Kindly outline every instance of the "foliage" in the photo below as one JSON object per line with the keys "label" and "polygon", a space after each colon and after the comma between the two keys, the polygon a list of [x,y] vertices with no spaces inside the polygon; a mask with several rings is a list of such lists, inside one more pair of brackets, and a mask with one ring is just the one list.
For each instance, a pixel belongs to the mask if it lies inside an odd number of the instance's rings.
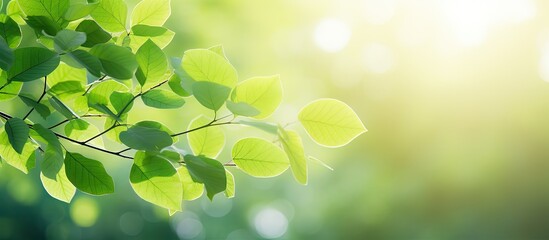
{"label": "foliage", "polygon": [[[240,82],[236,70],[227,59],[221,46],[184,51],[182,57],[168,58],[162,49],[170,43],[174,33],[162,26],[170,15],[170,0],[142,0],[133,10],[129,18],[126,3],[122,0],[18,0],[9,1],[0,19],[0,101],[10,101],[19,109],[30,109],[21,117],[0,111],[4,126],[0,133],[0,154],[2,161],[26,173],[36,166],[36,160],[41,161],[41,180],[46,191],[53,197],[69,203],[77,190],[94,195],[108,194],[115,191],[114,181],[102,163],[111,159],[95,160],[78,152],[86,148],[121,158],[133,160],[129,180],[136,194],[147,201],[175,212],[181,210],[181,200],[195,200],[205,192],[210,199],[223,191],[228,198],[235,195],[235,181],[228,168],[237,168],[254,177],[274,177],[291,168],[296,180],[302,184],[307,184],[307,157],[299,134],[295,131],[264,120],[274,113],[282,101],[282,86],[279,76],[256,77]],[[343,146],[367,130],[349,106],[335,99],[322,99],[313,102],[302,109],[298,118],[311,138],[319,144],[330,147]],[[158,122],[148,121],[128,122],[128,115],[139,97],[147,107],[162,109],[181,109],[200,106],[187,106],[188,98],[194,98],[203,107],[209,109],[213,116],[196,116],[185,131],[175,132]],[[253,126],[273,135],[275,142],[257,138],[243,138],[232,146],[232,160],[217,159],[225,144],[225,134],[223,128],[228,125]],[[186,135],[191,153],[174,146],[179,137]],[[21,89],[27,85],[31,86],[40,85],[41,93],[38,97]],[[105,125],[102,131],[88,121],[92,118],[104,119]],[[103,136],[119,143],[119,146],[103,146]],[[232,113],[226,116],[217,115],[226,108]],[[60,118],[59,122],[51,124],[52,120]]]}

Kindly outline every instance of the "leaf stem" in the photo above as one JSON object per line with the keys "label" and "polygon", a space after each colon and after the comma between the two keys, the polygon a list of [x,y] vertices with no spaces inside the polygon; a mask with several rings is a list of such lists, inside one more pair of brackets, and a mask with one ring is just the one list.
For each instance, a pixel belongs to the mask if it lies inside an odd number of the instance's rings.
{"label": "leaf stem", "polygon": [[[46,93],[47,85],[47,76],[45,76],[44,79],[44,84],[42,93],[38,100],[37,99],[36,104],[39,104],[41,100],[42,100]],[[34,105],[27,113],[22,119],[23,120],[25,120],[35,109],[36,105]]]}

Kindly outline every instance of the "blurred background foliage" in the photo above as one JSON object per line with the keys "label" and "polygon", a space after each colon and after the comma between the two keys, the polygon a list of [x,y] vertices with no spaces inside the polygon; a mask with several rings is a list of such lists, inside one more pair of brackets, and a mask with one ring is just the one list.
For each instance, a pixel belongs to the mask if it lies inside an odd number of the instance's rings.
{"label": "blurred background foliage", "polygon": [[[549,3],[541,0],[315,0],[174,0],[168,27],[176,32],[176,37],[167,49],[172,56],[182,56],[184,50],[223,44],[227,55],[238,70],[241,80],[257,75],[281,74],[285,92],[284,102],[271,120],[292,123],[300,107],[318,97],[338,98],[352,106],[370,131],[342,149],[322,149],[305,139],[308,152],[332,166],[333,172],[317,164],[311,164],[309,186],[296,184],[289,172],[272,179],[253,179],[236,170],[236,198],[230,200],[218,195],[212,203],[204,197],[184,205],[185,212],[168,217],[168,213],[139,199],[127,184],[130,162],[105,156],[101,160],[115,177],[116,194],[95,198],[79,192],[70,206],[48,196],[42,188],[36,171],[27,176],[7,166],[0,167],[0,239],[255,239],[270,238],[295,239],[549,239],[549,174],[549,23]],[[177,130],[185,128],[196,112],[206,112],[195,104],[189,102],[183,111],[158,111],[143,107],[135,113],[160,121]],[[227,127],[228,136],[261,135],[257,130],[242,131]],[[4,104],[1,108],[17,111]],[[234,138],[228,141],[227,146],[232,146]]]}

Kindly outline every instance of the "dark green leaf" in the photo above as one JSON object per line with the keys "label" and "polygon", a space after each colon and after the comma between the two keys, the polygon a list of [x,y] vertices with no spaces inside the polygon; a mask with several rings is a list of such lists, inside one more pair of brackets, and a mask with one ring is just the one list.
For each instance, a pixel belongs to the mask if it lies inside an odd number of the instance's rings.
{"label": "dark green leaf", "polygon": [[48,99],[53,108],[56,110],[68,119],[77,118],[79,118],[77,114],[68,107],[61,101],[54,96],[50,96],[52,97]]}
{"label": "dark green leaf", "polygon": [[102,163],[98,161],[87,158],[80,154],[76,153],[66,152],[65,161],[64,159],[66,174],[71,183],[80,190],[87,193],[95,195],[102,195],[114,192],[114,183],[112,178],[106,171]]}
{"label": "dark green leaf", "polygon": [[16,81],[25,82],[35,80],[45,76],[52,72],[58,66],[60,61],[59,56],[55,53],[49,50],[44,48],[32,47],[26,48],[19,48],[14,51],[15,60],[13,65],[8,72],[8,81]]}
{"label": "dark green leaf", "polygon": [[21,31],[18,24],[10,17],[4,14],[0,14],[0,35],[8,44],[10,48],[15,48],[20,45],[21,37]]}
{"label": "dark green leaf", "polygon": [[9,141],[14,150],[18,153],[21,154],[24,146],[28,139],[29,135],[29,128],[27,124],[22,119],[16,118],[11,118],[7,120],[5,126],[5,130],[8,136]]}
{"label": "dark green leaf", "polygon": [[219,192],[223,192],[226,188],[227,182],[226,173],[225,169],[221,163],[216,160],[201,156],[185,155],[184,158],[187,168],[192,178],[196,182],[203,183],[205,186],[207,192],[207,196],[211,199]]}
{"label": "dark green leaf", "polygon": [[58,32],[54,39],[54,44],[55,50],[59,53],[67,52],[72,51],[79,47],[81,45],[86,42],[86,34],[81,32],[74,31],[65,29]]}
{"label": "dark green leaf", "polygon": [[51,113],[49,107],[41,103],[37,103],[35,99],[34,101],[32,98],[22,95],[19,95],[20,99],[24,102],[23,103],[29,107],[34,108],[45,120]]}
{"label": "dark green leaf", "polygon": [[111,35],[107,32],[102,29],[95,21],[91,20],[85,20],[80,23],[76,29],[76,31],[83,32],[86,34],[86,42],[81,46],[88,47],[92,47],[97,44],[104,43],[108,42],[111,38]]}
{"label": "dark green leaf", "polygon": [[138,126],[132,126],[127,130],[120,133],[120,138],[121,142],[132,149],[150,151],[159,151],[165,147],[172,145],[173,141],[171,137],[167,132],[163,131],[153,128]]}
{"label": "dark green leaf", "polygon": [[88,70],[89,73],[97,77],[101,76],[101,70],[102,68],[100,60],[86,51],[82,50],[76,50],[74,51],[69,53],[68,55],[73,59],[80,65]]}
{"label": "dark green leaf", "polygon": [[34,29],[36,34],[40,36],[41,34],[42,36],[44,31],[48,36],[54,36],[68,24],[65,22],[61,25],[58,23],[45,16],[28,16],[25,20],[28,25]]}
{"label": "dark green leaf", "polygon": [[6,71],[12,66],[14,59],[13,52],[10,48],[6,42],[3,37],[0,36],[0,69],[2,69]]}
{"label": "dark green leaf", "polygon": [[98,44],[93,47],[90,51],[91,54],[97,57],[100,61],[103,69],[106,74],[114,78],[123,80],[132,78],[136,69],[138,65],[134,55],[128,48],[123,47],[119,46],[109,43],[105,44]]}

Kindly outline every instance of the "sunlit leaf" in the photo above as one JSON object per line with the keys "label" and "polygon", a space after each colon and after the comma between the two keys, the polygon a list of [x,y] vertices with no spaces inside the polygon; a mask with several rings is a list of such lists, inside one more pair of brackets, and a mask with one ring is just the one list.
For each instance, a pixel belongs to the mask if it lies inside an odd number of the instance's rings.
{"label": "sunlit leaf", "polygon": [[147,201],[162,207],[175,210],[181,210],[181,202],[183,198],[183,190],[179,176],[177,172],[171,164],[162,158],[154,155],[140,151],[136,153],[130,173],[130,182],[132,187],[139,197]]}
{"label": "sunlit leaf", "polygon": [[272,143],[262,139],[256,138],[246,138],[239,141],[233,146],[232,153],[232,158],[235,164],[246,173],[255,177],[272,177],[282,174],[289,166],[289,161],[284,151]]}
{"label": "sunlit leaf", "polygon": [[307,184],[308,172],[307,163],[301,138],[297,132],[290,130],[286,130],[279,126],[279,133],[278,133],[281,144],[282,142],[283,149],[286,153],[288,157],[290,163],[291,169],[295,179],[301,184],[305,185]]}
{"label": "sunlit leaf", "polygon": [[114,192],[114,183],[112,178],[106,171],[102,163],[96,160],[89,159],[78,153],[66,152],[64,163],[67,177],[75,187],[84,192],[95,195],[102,195],[112,193]]}
{"label": "sunlit leaf", "polygon": [[[222,130],[219,126],[213,126],[204,128],[191,132],[187,133],[187,138],[192,151],[194,155],[203,155],[210,158],[216,158],[223,148],[225,144],[225,135]],[[205,126],[212,121],[206,117],[202,115],[192,120],[187,129],[188,130],[196,129],[200,127]]]}
{"label": "sunlit leaf", "polygon": [[233,198],[235,195],[235,180],[233,175],[230,171],[226,170],[227,184],[227,186],[225,190],[225,196],[228,198]]}
{"label": "sunlit leaf", "polygon": [[175,35],[175,33],[167,28],[154,26],[142,25],[136,25],[131,28],[131,33],[129,37],[130,41],[129,45],[133,51],[137,51],[148,39],[152,40],[159,48],[163,49],[171,42]]}
{"label": "sunlit leaf", "polygon": [[191,176],[186,167],[184,166],[180,167],[177,171],[179,175],[182,184],[183,192],[183,200],[191,201],[196,199],[203,195],[204,189],[204,184],[193,181]]}
{"label": "sunlit leaf", "polygon": [[363,124],[354,111],[347,105],[339,100],[331,99],[320,99],[310,103],[299,112],[298,118],[311,138],[320,145],[331,147],[337,147],[345,145],[361,134],[367,131]]}
{"label": "sunlit leaf", "polygon": [[185,52],[181,64],[186,73],[196,81],[205,81],[219,84],[232,89],[236,85],[237,79],[237,74],[234,68],[225,58],[210,50],[204,49],[193,49]]}
{"label": "sunlit leaf", "polygon": [[141,86],[152,85],[157,83],[161,81],[163,76],[165,75],[168,68],[168,64],[167,59],[163,52],[155,43],[148,39],[138,50],[136,53],[136,59],[139,66],[135,75],[137,79]]}
{"label": "sunlit leaf", "polygon": [[251,78],[240,83],[236,86],[231,95],[231,101],[237,104],[240,103],[245,103],[258,110],[260,113],[252,116],[258,119],[263,119],[271,115],[276,110],[282,99],[282,86],[278,75],[275,76]]}
{"label": "sunlit leaf", "polygon": [[127,6],[124,0],[102,0],[99,4],[91,14],[92,18],[103,28],[108,31],[113,32],[121,32],[126,30]]}
{"label": "sunlit leaf", "polygon": [[141,0],[135,7],[132,13],[131,19],[132,25],[136,25],[140,24],[154,26],[162,26],[167,20],[171,13],[170,0]]}
{"label": "sunlit leaf", "polygon": [[66,12],[64,16],[65,19],[71,21],[77,20],[85,17],[95,10],[95,9],[99,4],[99,0],[95,1],[79,0],[71,0],[70,5]]}
{"label": "sunlit leaf", "polygon": [[0,155],[4,162],[18,169],[24,173],[28,173],[30,169],[34,168],[35,164],[36,157],[35,155],[35,151],[37,147],[28,140],[24,146],[21,154],[17,153],[11,146],[8,137],[7,133],[2,129],[0,133]]}

